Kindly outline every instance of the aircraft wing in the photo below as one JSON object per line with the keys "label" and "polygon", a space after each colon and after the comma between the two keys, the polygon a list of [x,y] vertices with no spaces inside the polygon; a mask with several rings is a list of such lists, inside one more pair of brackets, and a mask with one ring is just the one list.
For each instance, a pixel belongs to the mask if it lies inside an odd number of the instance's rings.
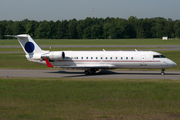
{"label": "aircraft wing", "polygon": [[101,65],[93,65],[95,64],[89,65],[81,65],[75,66],[77,65],[65,66],[52,66],[50,62],[45,58],[45,59],[47,66],[48,67],[61,68],[65,68],[78,69],[92,69],[90,68],[97,69],[106,69],[115,67],[112,65],[106,65],[106,64],[99,66]]}
{"label": "aircraft wing", "polygon": [[65,68],[78,69],[92,69],[90,68],[97,69],[108,69],[110,66],[105,65],[101,66],[91,65],[87,65],[89,66],[54,66],[54,68]]}

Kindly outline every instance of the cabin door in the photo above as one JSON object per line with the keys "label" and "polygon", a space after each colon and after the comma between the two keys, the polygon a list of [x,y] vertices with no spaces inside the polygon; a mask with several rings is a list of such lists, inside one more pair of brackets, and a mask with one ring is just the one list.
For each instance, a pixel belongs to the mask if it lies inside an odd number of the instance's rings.
{"label": "cabin door", "polygon": [[144,55],[142,56],[141,57],[141,66],[147,66],[146,61],[146,56]]}

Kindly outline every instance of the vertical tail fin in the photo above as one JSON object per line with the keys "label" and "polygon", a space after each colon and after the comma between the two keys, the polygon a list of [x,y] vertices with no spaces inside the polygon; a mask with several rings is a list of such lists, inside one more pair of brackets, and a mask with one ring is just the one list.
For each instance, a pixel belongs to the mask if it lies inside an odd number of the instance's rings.
{"label": "vertical tail fin", "polygon": [[37,53],[42,53],[43,49],[42,51],[41,47],[39,47],[39,45],[30,37],[32,36],[25,34],[21,34],[23,35],[19,35],[15,36],[18,40],[21,46],[26,54],[27,55]]}

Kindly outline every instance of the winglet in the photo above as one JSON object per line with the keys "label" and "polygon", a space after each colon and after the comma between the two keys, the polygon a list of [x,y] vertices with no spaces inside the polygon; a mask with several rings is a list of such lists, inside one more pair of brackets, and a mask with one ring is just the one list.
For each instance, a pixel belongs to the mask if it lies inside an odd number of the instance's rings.
{"label": "winglet", "polygon": [[49,61],[48,61],[46,57],[45,60],[48,68],[49,67],[53,67]]}

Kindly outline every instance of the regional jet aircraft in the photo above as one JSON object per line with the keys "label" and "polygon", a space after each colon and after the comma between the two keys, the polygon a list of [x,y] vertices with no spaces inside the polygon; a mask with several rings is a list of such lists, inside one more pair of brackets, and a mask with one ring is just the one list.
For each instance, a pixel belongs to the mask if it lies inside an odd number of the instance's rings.
{"label": "regional jet aircraft", "polygon": [[[63,68],[80,69],[84,70],[85,75],[95,74],[97,70],[106,69],[161,69],[161,74],[164,75],[165,73],[165,68],[170,68],[177,65],[176,63],[157,52],[151,51],[136,51],[138,50],[132,51],[104,51],[106,50],[100,51],[45,51],[40,48],[36,42],[32,39],[30,35],[24,34],[20,34],[22,35],[17,35],[13,36],[17,38],[25,53],[26,53],[26,57],[29,61],[38,63],[45,64],[49,67],[59,68]],[[11,37],[12,37],[12,35],[7,35]]]}

